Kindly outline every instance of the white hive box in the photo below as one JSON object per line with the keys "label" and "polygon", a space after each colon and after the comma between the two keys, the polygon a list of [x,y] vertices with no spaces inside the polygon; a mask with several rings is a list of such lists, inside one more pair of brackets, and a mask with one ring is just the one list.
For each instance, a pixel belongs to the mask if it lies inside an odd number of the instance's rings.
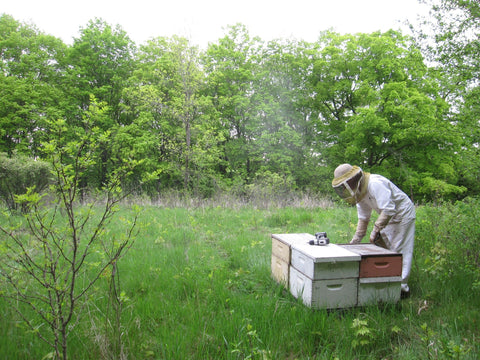
{"label": "white hive box", "polygon": [[313,308],[324,308],[328,309],[353,307],[357,305],[357,290],[358,286],[357,282],[358,278],[312,280],[291,266],[290,269],[290,291],[296,298],[301,298],[304,304]]}
{"label": "white hive box", "polygon": [[291,261],[291,265],[308,277],[315,280],[326,279],[353,278],[359,276],[359,263],[361,256],[349,250],[343,248],[335,244],[329,244],[324,246],[312,245],[308,244],[308,242],[292,244]]}
{"label": "white hive box", "polygon": [[371,244],[366,243],[353,245],[347,244],[338,245],[343,248],[359,254],[361,257],[359,272],[358,287],[358,298],[357,305],[361,306],[379,303],[395,303],[400,300],[401,290],[402,255],[393,251]]}
{"label": "white hive box", "polygon": [[388,277],[380,278],[382,277],[359,278],[358,289],[358,294],[357,305],[360,306],[371,305],[379,303],[396,303],[400,300],[401,290],[401,276],[396,277]]}
{"label": "white hive box", "polygon": [[290,284],[290,291],[296,298],[301,298],[306,305],[316,308],[342,308],[355,306],[357,302],[358,280],[360,255],[357,254],[333,244],[329,244],[324,246],[310,245],[306,242],[293,244],[291,249]]}
{"label": "white hive box", "polygon": [[291,261],[291,245],[298,243],[307,243],[311,240],[316,239],[313,235],[305,233],[300,233],[296,234],[272,234],[272,250],[271,269],[273,278],[278,282],[284,285],[288,288],[289,284],[289,269]]}

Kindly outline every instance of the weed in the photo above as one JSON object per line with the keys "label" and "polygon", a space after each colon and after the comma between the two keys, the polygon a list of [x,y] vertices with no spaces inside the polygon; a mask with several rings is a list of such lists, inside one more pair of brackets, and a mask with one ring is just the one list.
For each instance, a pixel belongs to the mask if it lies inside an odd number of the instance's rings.
{"label": "weed", "polygon": [[450,338],[443,337],[438,333],[433,330],[425,323],[421,325],[422,333],[421,340],[425,348],[425,352],[428,359],[437,359],[441,358],[452,359],[463,359],[471,351],[471,347],[464,341],[463,343],[459,343]]}
{"label": "weed", "polygon": [[363,319],[355,318],[352,323],[351,327],[354,331],[354,338],[352,341],[352,347],[355,349],[359,348],[363,349],[367,349],[372,346],[372,341],[374,338],[374,334],[372,329],[368,325],[368,321]]}

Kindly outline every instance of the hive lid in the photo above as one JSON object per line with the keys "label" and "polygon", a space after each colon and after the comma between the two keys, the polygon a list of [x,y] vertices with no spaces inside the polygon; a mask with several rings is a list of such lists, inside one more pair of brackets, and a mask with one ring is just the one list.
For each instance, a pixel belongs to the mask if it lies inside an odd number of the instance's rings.
{"label": "hive lid", "polygon": [[338,246],[353,252],[362,256],[362,257],[375,256],[399,256],[400,254],[396,252],[380,247],[374,244],[368,243],[363,243],[361,244],[338,244]]}
{"label": "hive lid", "polygon": [[315,236],[307,233],[294,233],[290,234],[272,234],[272,238],[273,238],[282,242],[290,246],[295,243],[307,243],[311,240],[315,240]]}
{"label": "hive lid", "polygon": [[310,258],[316,263],[326,262],[355,261],[360,261],[362,257],[358,254],[332,243],[323,246],[315,245],[310,245],[307,240],[306,242],[292,244],[292,251],[298,251]]}

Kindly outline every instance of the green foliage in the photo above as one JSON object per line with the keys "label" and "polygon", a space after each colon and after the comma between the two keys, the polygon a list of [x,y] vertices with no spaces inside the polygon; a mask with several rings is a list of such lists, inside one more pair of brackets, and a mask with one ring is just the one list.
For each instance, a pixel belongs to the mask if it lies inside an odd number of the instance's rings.
{"label": "green foliage", "polygon": [[[44,161],[31,159],[26,156],[15,153],[10,157],[4,153],[0,153],[0,198],[7,206],[11,210],[17,210],[21,207],[16,198],[16,197],[26,193],[28,189],[35,189],[36,192],[41,193],[46,189],[52,180],[51,169],[50,164]],[[22,207],[23,212],[27,210],[25,207]]]}
{"label": "green foliage", "polygon": [[438,334],[433,330],[425,323],[420,326],[423,332],[420,338],[425,347],[426,359],[437,359],[441,358],[450,359],[461,359],[466,358],[469,353],[471,349],[468,345],[464,343],[460,343],[460,344],[453,340],[441,339],[438,338]]}
{"label": "green foliage", "polygon": [[448,96],[461,100],[457,96],[478,86],[477,81],[479,77],[478,39],[480,11],[480,4],[475,1],[453,0],[422,0],[431,7],[430,16],[424,20],[423,26],[416,29],[420,41],[424,39],[425,52],[431,59],[439,64],[439,70],[447,74],[445,86],[448,90]]}
{"label": "green foliage", "polygon": [[256,178],[252,183],[245,186],[247,199],[251,202],[255,202],[262,203],[262,201],[287,199],[292,194],[294,194],[295,184],[292,176],[281,177],[279,174],[266,171],[262,173],[258,173]]}
{"label": "green foliage", "polygon": [[40,155],[40,143],[47,138],[45,121],[46,117],[58,117],[64,114],[65,101],[61,83],[64,72],[63,61],[67,47],[60,40],[48,35],[43,34],[32,26],[22,24],[7,15],[0,15],[0,78],[0,91],[2,95],[0,99],[0,152],[5,152],[12,155],[15,150],[28,156],[36,157]]}
{"label": "green foliage", "polygon": [[[95,119],[95,126],[107,134],[95,150],[96,164],[82,178],[82,188],[91,191],[99,188],[128,160],[136,165],[130,179],[122,183],[123,189],[155,197],[160,191],[173,190],[197,197],[214,197],[218,190],[248,193],[268,174],[274,174],[292,186],[291,191],[319,191],[323,196],[331,193],[330,183],[332,170],[340,163],[351,162],[390,178],[417,201],[455,200],[478,192],[478,85],[477,6],[469,2],[443,0],[433,9],[436,16],[452,10],[457,17],[446,17],[435,40],[436,48],[421,47],[421,37],[414,39],[397,31],[342,35],[329,31],[320,34],[318,41],[312,43],[283,39],[267,42],[252,36],[241,23],[228,27],[225,35],[202,52],[186,39],[177,36],[155,38],[137,47],[119,25],[113,26],[100,19],[90,20],[70,46],[4,14],[0,20],[1,69],[0,84],[0,151],[10,154],[16,151],[38,159],[44,156],[41,144],[57,136],[50,127],[51,120],[64,119],[71,138],[83,127],[83,111],[98,105],[103,111]],[[432,54],[435,62],[425,62],[424,54]]]}
{"label": "green foliage", "polygon": [[447,100],[451,106],[448,117],[454,126],[453,131],[457,137],[461,137],[461,146],[456,153],[455,161],[449,163],[454,177],[459,178],[459,184],[468,188],[470,194],[477,194],[478,177],[478,139],[478,100],[480,69],[479,63],[480,55],[479,37],[480,31],[480,6],[478,1],[448,0],[423,0],[431,9],[429,16],[425,18],[422,25],[415,28],[416,38],[429,62],[433,64],[431,71],[442,75],[438,76],[439,91],[443,99]]}
{"label": "green foliage", "polygon": [[128,84],[128,80],[134,69],[135,45],[120,26],[112,26],[100,19],[90,20],[86,27],[80,29],[80,37],[75,39],[73,45],[68,48],[66,60],[69,66],[66,76],[66,85],[65,92],[73,108],[64,116],[72,136],[80,128],[84,127],[83,119],[85,110],[100,106],[103,114],[97,114],[94,126],[108,134],[108,141],[102,141],[96,149],[97,155],[97,163],[95,168],[91,168],[88,176],[84,178],[84,183],[93,189],[100,189],[110,176],[116,172],[128,158],[117,159],[112,146],[116,145],[114,140],[117,132],[122,132],[124,126],[128,126],[132,122],[131,113],[123,111],[123,90]]}
{"label": "green foliage", "polygon": [[242,334],[241,338],[242,338],[239,342],[234,344],[231,353],[234,354],[235,358],[242,359],[252,359],[267,360],[272,359],[270,352],[262,348],[265,346],[259,337],[257,330],[256,331],[251,323],[251,319],[246,318],[248,319],[244,319],[245,325],[243,325],[239,332],[246,333],[246,343],[243,338],[245,338],[245,334]]}
{"label": "green foliage", "polygon": [[[0,297],[0,348],[15,358],[43,358],[52,351],[36,342],[35,336],[48,334],[45,324],[55,325],[50,312],[38,307],[47,288],[58,296],[59,309],[66,310],[65,282],[36,283],[34,270],[56,265],[61,279],[68,283],[68,241],[81,235],[80,249],[92,256],[83,262],[82,277],[74,292],[92,280],[99,279],[88,289],[109,297],[85,297],[81,303],[88,312],[88,323],[79,320],[70,341],[78,358],[125,357],[123,342],[128,336],[129,355],[134,358],[246,358],[357,359],[362,357],[408,359],[419,357],[478,359],[478,342],[480,277],[478,211],[478,199],[436,206],[444,200],[453,200],[480,193],[478,105],[479,90],[478,1],[425,0],[434,7],[428,23],[436,22],[433,41],[423,43],[396,32],[348,35],[324,32],[315,43],[278,40],[266,43],[250,36],[246,28],[239,23],[203,53],[182,37],[156,38],[137,49],[122,29],[98,19],[89,22],[70,46],[6,15],[0,16],[0,144],[1,164],[8,164],[8,181],[2,177],[0,187],[6,204],[32,209],[25,220],[8,213],[1,219],[0,258],[3,294],[9,275],[20,269],[9,282],[18,289],[15,301]],[[417,201],[432,200],[437,204],[418,207],[415,265],[411,280],[412,298],[393,308],[351,309],[341,313],[311,312],[270,279],[269,236],[272,232],[328,232],[332,242],[348,242],[355,226],[352,208],[321,208],[299,201],[306,209],[272,207],[294,203],[301,190],[331,195],[332,168],[347,160],[389,177]],[[149,208],[140,214],[151,223],[134,252],[135,258],[121,259],[126,287],[114,287],[117,268],[106,259],[127,241],[122,226],[86,200],[97,188],[108,192],[106,214],[117,214],[116,200],[124,190],[149,194],[161,203],[161,192],[169,190],[196,205],[200,197],[234,194],[242,197],[241,205],[224,198],[220,207],[176,208]],[[24,177],[29,161],[39,173],[42,161],[49,159],[56,177],[47,198],[42,196],[38,177]],[[22,323],[11,305],[31,295],[30,306],[18,308],[28,321]],[[101,245],[87,247],[90,229]],[[136,216],[126,215],[121,217],[132,230]],[[48,250],[57,255],[57,263],[49,257]],[[5,256],[15,247],[18,256]],[[254,207],[242,208],[246,198]],[[13,175],[24,180],[12,184]],[[52,207],[39,207],[47,199]],[[21,226],[30,220],[30,229]],[[18,204],[11,199],[16,192]]]}
{"label": "green foliage", "polygon": [[255,90],[259,74],[259,61],[258,54],[260,47],[259,38],[251,38],[245,26],[238,24],[229,28],[229,32],[226,36],[219,40],[219,44],[211,44],[204,55],[203,61],[207,77],[206,95],[213,99],[213,105],[216,111],[221,117],[222,124],[226,129],[226,138],[224,153],[227,163],[226,175],[231,178],[238,178],[247,183],[254,176],[258,166],[259,159],[255,139],[259,137],[259,118],[258,113],[262,111],[263,105]]}
{"label": "green foliage", "polygon": [[89,107],[91,94],[99,101],[108,104],[108,116],[105,123],[97,124],[105,131],[114,125],[127,124],[132,120],[124,118],[121,109],[121,94],[134,68],[134,61],[135,45],[129,38],[125,31],[119,26],[112,26],[101,19],[95,19],[88,22],[87,26],[80,29],[80,37],[75,39],[73,45],[69,48],[68,55],[70,88],[68,88],[69,92],[79,100],[78,106],[82,109]]}
{"label": "green foliage", "polygon": [[438,97],[439,89],[433,86],[434,78],[424,81],[427,71],[422,56],[411,40],[394,31],[384,33],[349,35],[342,36],[332,33],[325,33],[319,43],[320,48],[314,62],[311,84],[316,91],[315,106],[319,112],[318,131],[326,135],[316,149],[335,164],[347,162],[356,163],[372,172],[379,172],[393,179],[402,188],[409,189],[412,194],[427,198],[455,196],[464,192],[465,188],[455,185],[458,179],[455,175],[455,151],[459,150],[461,140],[445,117],[448,105]]}
{"label": "green foliage", "polygon": [[[224,140],[224,132],[219,121],[211,116],[212,108],[210,101],[203,93],[204,83],[204,75],[200,70],[198,49],[190,44],[186,38],[175,37],[171,38],[156,38],[141,47],[138,54],[140,63],[130,80],[130,86],[123,91],[128,104],[125,108],[133,112],[138,112],[138,118],[132,122],[137,134],[126,143],[120,138],[116,146],[120,149],[129,150],[133,156],[146,160],[149,168],[138,169],[143,173],[157,169],[162,188],[181,188],[192,191],[196,195],[205,195],[215,190],[214,181],[218,179],[217,170],[223,164],[220,145]],[[131,150],[139,147],[139,152]],[[128,148],[123,147],[128,143]]]}
{"label": "green foliage", "polygon": [[368,325],[368,321],[363,319],[355,318],[351,326],[354,331],[354,340],[352,340],[352,347],[355,349],[359,348],[363,349],[367,349],[372,346],[372,342],[375,336],[373,331]]}
{"label": "green foliage", "polygon": [[[438,281],[441,288],[448,287],[451,291],[462,292],[469,292],[473,295],[480,290],[480,259],[478,251],[473,249],[480,247],[480,225],[474,220],[479,214],[479,200],[475,198],[469,198],[464,201],[453,204],[445,204],[439,207],[427,207],[423,213],[428,216],[419,218],[419,227],[422,232],[420,236],[425,236],[425,242],[418,244],[418,248],[421,253],[424,263],[422,267],[424,272]],[[439,288],[431,287],[432,295],[437,293]]]}

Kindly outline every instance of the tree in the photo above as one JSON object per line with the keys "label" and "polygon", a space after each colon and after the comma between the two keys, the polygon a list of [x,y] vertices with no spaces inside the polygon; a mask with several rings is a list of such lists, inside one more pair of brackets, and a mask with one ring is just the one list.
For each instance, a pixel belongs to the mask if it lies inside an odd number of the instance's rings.
{"label": "tree", "polygon": [[190,45],[186,38],[173,37],[170,41],[166,39],[158,38],[156,44],[150,44],[156,46],[160,56],[155,63],[161,74],[160,81],[161,96],[160,101],[164,107],[164,112],[171,123],[177,125],[181,130],[176,148],[179,152],[179,164],[183,164],[183,185],[186,190],[191,184],[193,152],[192,132],[200,123],[200,119],[206,104],[206,99],[200,94],[204,83],[203,74],[200,70],[198,49]]}
{"label": "tree", "polygon": [[438,73],[442,75],[442,96],[451,106],[449,116],[450,121],[455,124],[455,130],[462,140],[462,145],[456,158],[456,173],[459,178],[459,184],[469,188],[469,193],[477,194],[480,189],[479,184],[480,177],[479,146],[480,142],[479,131],[479,103],[478,99],[480,74],[480,5],[478,1],[468,0],[421,0],[431,7],[430,13],[421,26],[413,29],[418,43],[422,45],[423,50],[432,65]]}
{"label": "tree", "polygon": [[312,46],[304,42],[290,41],[270,41],[259,52],[258,59],[259,65],[257,78],[253,86],[256,96],[258,112],[258,129],[256,137],[257,152],[261,158],[257,176],[263,176],[263,173],[277,174],[284,179],[285,185],[296,187],[296,185],[303,187],[312,185],[312,171],[317,171],[311,151],[310,109],[306,100],[309,98],[306,86],[306,82],[311,70],[311,58]]}
{"label": "tree", "polygon": [[11,227],[0,227],[1,238],[0,243],[0,274],[1,294],[18,313],[31,330],[52,347],[51,358],[66,360],[68,355],[68,339],[77,322],[81,319],[82,302],[87,301],[95,285],[101,277],[108,273],[116,287],[117,262],[133,243],[138,211],[125,226],[125,233],[112,236],[105,231],[117,211],[116,206],[124,196],[120,188],[121,178],[127,175],[134,164],[127,162],[110,175],[103,189],[105,197],[100,206],[93,203],[87,206],[80,206],[78,201],[81,180],[88,168],[94,165],[95,159],[92,155],[99,143],[104,140],[106,134],[94,125],[98,109],[93,109],[84,116],[84,130],[76,132],[76,141],[69,141],[64,132],[69,131],[64,120],[54,121],[50,126],[56,133],[45,146],[45,153],[52,167],[55,180],[49,191],[50,203],[46,201],[45,194],[41,194],[30,188],[25,194],[17,196],[17,201],[30,209],[23,221],[10,216]]}
{"label": "tree", "polygon": [[96,18],[88,23],[86,27],[80,29],[80,38],[75,38],[73,44],[68,53],[68,62],[71,67],[71,81],[77,92],[73,94],[79,97],[80,101],[79,105],[81,109],[88,109],[91,95],[101,102],[105,102],[108,106],[108,117],[111,123],[99,124],[104,129],[114,124],[128,124],[130,119],[124,118],[121,106],[121,97],[122,91],[135,66],[135,45],[120,26],[113,27],[101,19]]}
{"label": "tree", "polygon": [[130,110],[137,113],[135,123],[142,121],[142,125],[156,141],[151,144],[155,146],[157,168],[160,173],[160,179],[172,185],[199,191],[199,185],[208,181],[219,161],[218,144],[222,138],[220,129],[211,116],[211,102],[204,94],[205,79],[200,67],[198,49],[190,45],[187,39],[176,37],[170,38],[155,38],[139,49],[139,64],[130,81],[132,85],[125,91]]}
{"label": "tree", "polygon": [[[86,27],[81,29],[79,38],[74,39],[74,43],[68,52],[69,72],[68,76],[69,82],[67,92],[70,97],[70,101],[76,104],[76,110],[68,115],[68,124],[72,127],[83,127],[82,116],[83,112],[90,107],[92,95],[96,102],[106,103],[107,107],[101,118],[97,118],[95,125],[104,131],[109,131],[113,138],[121,126],[129,125],[132,121],[128,112],[123,112],[122,99],[122,93],[135,66],[135,45],[120,26],[113,27],[100,19],[95,19],[90,21]],[[97,174],[90,174],[89,182],[91,186],[100,187],[104,183],[108,175],[118,166],[112,153],[109,142],[105,142],[102,147],[97,149],[101,158],[97,165]]]}
{"label": "tree", "polygon": [[7,15],[1,15],[0,20],[0,72],[0,91],[2,95],[0,99],[0,151],[5,152],[12,155],[15,150],[20,153],[33,156],[39,156],[40,143],[46,139],[48,129],[45,120],[49,117],[62,117],[65,112],[66,104],[61,85],[65,73],[63,68],[66,46],[58,39],[40,32],[34,26],[22,24]]}
{"label": "tree", "polygon": [[417,42],[422,45],[423,50],[430,62],[440,71],[446,73],[443,94],[448,101],[453,101],[470,89],[477,86],[480,72],[478,47],[480,31],[480,5],[477,1],[469,0],[419,0],[431,7],[428,17],[424,19],[420,26],[413,29]]}
{"label": "tree", "polygon": [[258,74],[258,53],[260,45],[258,38],[251,39],[245,26],[238,24],[229,28],[229,34],[219,40],[219,44],[210,44],[206,52],[204,60],[204,66],[207,76],[207,94],[211,97],[215,108],[220,117],[221,124],[227,131],[227,136],[224,147],[226,166],[224,172],[229,178],[237,180],[243,183],[252,180],[259,165],[261,156],[255,146],[259,128],[259,114],[261,114],[260,99],[254,88]]}
{"label": "tree", "polygon": [[319,52],[314,64],[312,84],[315,95],[315,107],[318,111],[319,117],[316,130],[324,142],[317,152],[326,156],[332,165],[351,161],[372,170],[378,170],[390,177],[402,187],[409,190],[410,194],[419,194],[426,197],[455,195],[463,192],[464,188],[457,185],[458,179],[455,175],[455,154],[459,146],[459,139],[447,116],[448,104],[439,96],[438,79],[428,72],[420,52],[409,39],[394,31],[383,33],[363,34],[342,36],[326,33],[319,43]]}

